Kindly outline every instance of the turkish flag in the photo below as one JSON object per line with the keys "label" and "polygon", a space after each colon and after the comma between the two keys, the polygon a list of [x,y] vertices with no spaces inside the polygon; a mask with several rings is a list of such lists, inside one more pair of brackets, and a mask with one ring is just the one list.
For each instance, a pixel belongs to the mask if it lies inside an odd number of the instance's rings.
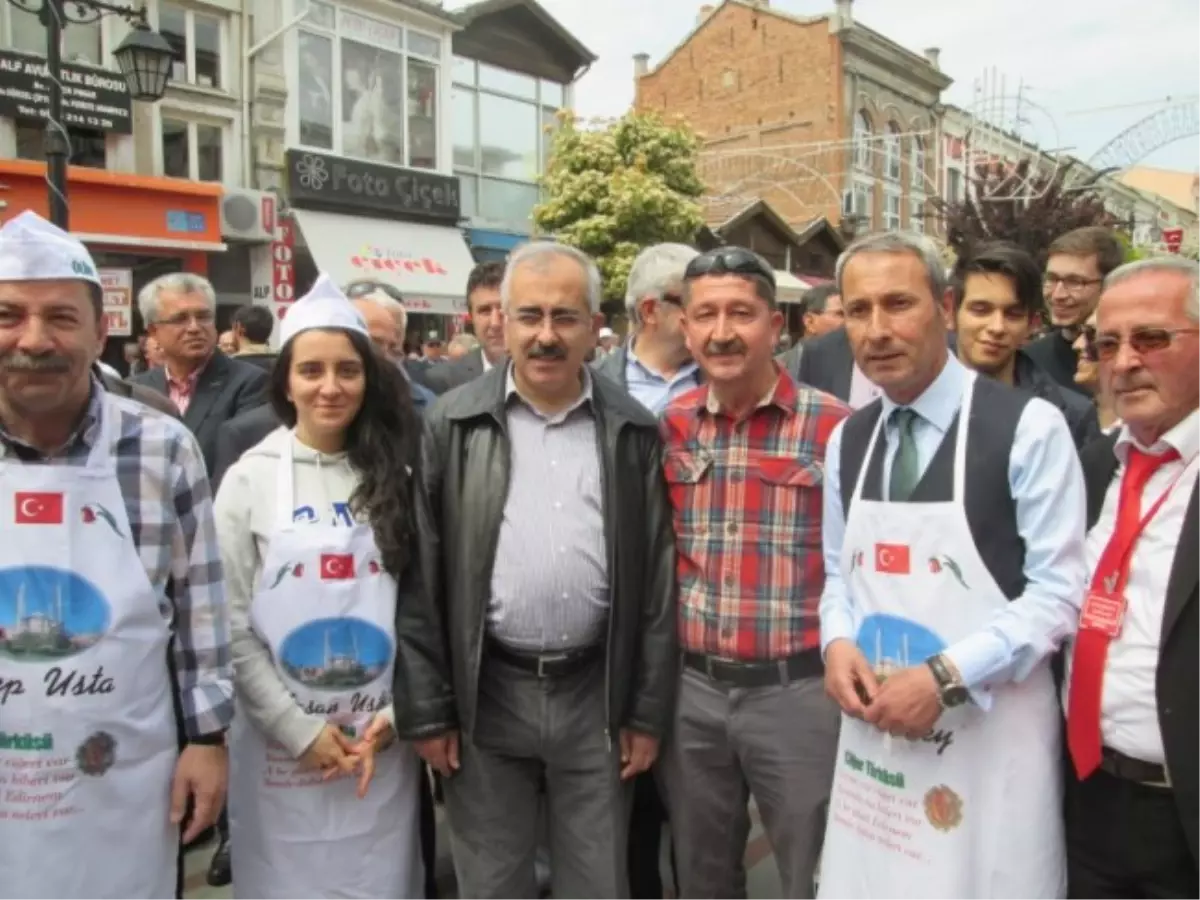
{"label": "turkish flag", "polygon": [[875,568],[877,572],[890,574],[905,575],[910,574],[910,551],[908,545],[877,543],[875,547]]}
{"label": "turkish flag", "polygon": [[354,575],[354,559],[352,554],[322,554],[320,560],[320,572],[322,580],[337,580],[352,579]]}
{"label": "turkish flag", "polygon": [[14,497],[15,524],[63,524],[63,494],[54,492],[15,492]]}

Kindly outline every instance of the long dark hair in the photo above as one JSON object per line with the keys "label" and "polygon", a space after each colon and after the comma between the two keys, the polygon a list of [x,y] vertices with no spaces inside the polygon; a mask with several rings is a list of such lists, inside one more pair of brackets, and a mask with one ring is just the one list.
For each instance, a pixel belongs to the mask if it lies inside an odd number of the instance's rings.
{"label": "long dark hair", "polygon": [[[379,353],[367,337],[347,330],[346,335],[364,365],[365,388],[361,408],[348,427],[345,442],[348,460],[361,479],[349,499],[352,514],[366,518],[372,527],[383,567],[398,580],[410,562],[416,533],[413,496],[419,488],[420,427],[408,382],[394,364]],[[279,418],[291,429],[297,422],[296,408],[288,398],[288,384],[293,346],[290,342],[281,349],[272,371],[270,385],[270,401]]]}

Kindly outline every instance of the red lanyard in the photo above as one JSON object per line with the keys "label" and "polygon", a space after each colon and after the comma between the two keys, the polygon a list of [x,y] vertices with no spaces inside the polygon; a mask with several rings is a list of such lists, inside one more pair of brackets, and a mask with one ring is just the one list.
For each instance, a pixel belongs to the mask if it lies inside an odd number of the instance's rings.
{"label": "red lanyard", "polygon": [[1120,552],[1116,559],[1116,565],[1107,577],[1113,579],[1113,586],[1099,585],[1112,595],[1124,592],[1130,573],[1130,557],[1142,534],[1165,503],[1174,489],[1198,456],[1192,455],[1183,465],[1171,482],[1139,522],[1135,529],[1131,532],[1125,545],[1121,547]]}

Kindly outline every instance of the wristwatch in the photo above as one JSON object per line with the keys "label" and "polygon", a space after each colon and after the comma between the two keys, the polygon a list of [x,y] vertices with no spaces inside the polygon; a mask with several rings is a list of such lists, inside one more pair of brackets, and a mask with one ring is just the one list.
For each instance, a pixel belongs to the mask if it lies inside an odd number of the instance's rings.
{"label": "wristwatch", "polygon": [[926,663],[934,675],[940,694],[940,701],[943,707],[948,709],[960,706],[970,699],[969,693],[952,663],[943,654],[937,654],[927,659]]}

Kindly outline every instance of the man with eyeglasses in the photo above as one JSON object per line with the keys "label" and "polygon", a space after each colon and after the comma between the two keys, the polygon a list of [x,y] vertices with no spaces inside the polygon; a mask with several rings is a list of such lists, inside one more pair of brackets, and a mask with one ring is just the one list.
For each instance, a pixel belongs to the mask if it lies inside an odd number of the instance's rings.
{"label": "man with eyeglasses", "polygon": [[748,803],[753,797],[775,854],[785,897],[812,897],[837,736],[838,710],[823,691],[817,608],[824,580],[820,533],[823,473],[828,437],[851,410],[834,397],[795,382],[772,358],[784,320],[777,304],[774,270],[760,256],[740,247],[725,247],[694,258],[684,270],[682,289],[684,328],[688,347],[705,373],[706,383],[671,402],[661,422],[677,542],[678,626],[683,652],[675,719],[662,764],[682,897],[745,897],[743,856],[750,825]]}
{"label": "man with eyeglasses", "polygon": [[554,897],[626,897],[628,804],[632,779],[652,766],[672,715],[676,666],[674,549],[656,420],[615,384],[592,374],[585,362],[601,324],[602,284],[596,263],[575,248],[542,240],[521,246],[510,257],[501,288],[510,362],[442,396],[427,414],[423,473],[434,523],[422,536],[431,566],[428,604],[399,611],[396,728],[442,776],[461,897],[534,897],[539,808],[545,802]]}
{"label": "man with eyeglasses", "polygon": [[138,306],[149,335],[157,341],[163,352],[163,366],[132,377],[133,383],[150,387],[169,397],[200,445],[209,474],[214,471],[218,430],[227,421],[266,402],[267,373],[258,366],[229,357],[217,349],[217,333],[215,325],[216,297],[211,283],[204,277],[188,273],[174,273],[157,277],[139,291]]}
{"label": "man with eyeglasses", "polygon": [[615,347],[593,363],[593,370],[621,385],[639,402],[655,415],[661,415],[672,399],[700,385],[702,376],[687,347],[683,327],[682,298],[682,278],[686,265],[699,254],[693,247],[676,243],[663,243],[644,248],[635,259],[629,273],[626,296],[626,312],[633,333],[626,343]]}
{"label": "man with eyeglasses", "polygon": [[1078,455],[1062,413],[1046,401],[970,371],[949,352],[945,335],[953,314],[954,295],[937,252],[919,235],[884,233],[860,238],[841,255],[837,269],[849,339],[858,363],[884,394],[837,427],[825,458],[823,535],[826,583],[819,610],[827,689],[843,711],[821,872],[821,896],[1062,897],[1066,874],[1061,801],[1061,722],[1051,659],[1077,621],[1084,580],[1084,484]]}
{"label": "man with eyeglasses", "polygon": [[1090,581],[1070,655],[1065,694],[1068,745],[1073,771],[1066,779],[1069,897],[1200,897],[1198,737],[1200,612],[1197,597],[1197,455],[1200,450],[1200,269],[1191,259],[1149,259],[1122,266],[1107,276],[1098,308],[1094,345],[1103,389],[1110,391],[1122,424],[1118,432],[1088,447],[1082,456],[1087,489],[1088,532],[1086,551]]}
{"label": "man with eyeglasses", "polygon": [[1071,231],[1057,238],[1050,246],[1043,281],[1043,293],[1054,329],[1026,346],[1026,351],[1029,357],[1063,387],[1081,393],[1087,393],[1075,380],[1077,358],[1071,346],[1097,305],[1103,279],[1124,261],[1124,248],[1111,229],[1099,226],[1091,226]]}

